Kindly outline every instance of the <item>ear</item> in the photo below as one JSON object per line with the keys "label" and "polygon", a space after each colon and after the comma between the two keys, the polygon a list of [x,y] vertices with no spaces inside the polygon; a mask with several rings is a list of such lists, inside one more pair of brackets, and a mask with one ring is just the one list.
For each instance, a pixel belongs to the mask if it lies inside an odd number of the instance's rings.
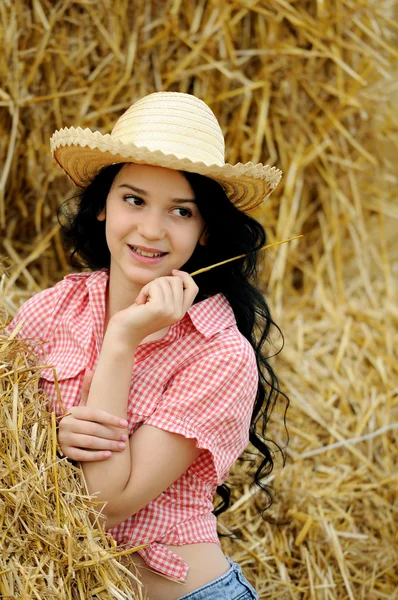
{"label": "ear", "polygon": [[203,246],[207,246],[208,236],[207,228],[205,228],[200,237],[198,241],[199,245]]}
{"label": "ear", "polygon": [[105,221],[106,215],[106,211],[105,207],[104,207],[101,212],[97,215],[97,220],[100,221]]}

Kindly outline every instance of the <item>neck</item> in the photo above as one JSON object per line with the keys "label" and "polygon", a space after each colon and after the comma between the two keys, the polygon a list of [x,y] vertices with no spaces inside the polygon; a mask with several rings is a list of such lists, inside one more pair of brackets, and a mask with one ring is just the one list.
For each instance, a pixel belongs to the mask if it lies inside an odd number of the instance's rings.
{"label": "neck", "polygon": [[117,269],[113,269],[111,265],[109,272],[109,276],[106,299],[106,326],[109,321],[116,313],[133,305],[142,287],[126,280]]}

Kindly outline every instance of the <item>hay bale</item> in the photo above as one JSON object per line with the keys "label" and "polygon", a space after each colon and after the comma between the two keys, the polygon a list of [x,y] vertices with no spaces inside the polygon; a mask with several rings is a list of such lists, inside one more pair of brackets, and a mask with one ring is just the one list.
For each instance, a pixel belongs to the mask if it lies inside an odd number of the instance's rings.
{"label": "hay bale", "polygon": [[[57,444],[55,415],[47,410],[47,400],[38,387],[41,368],[27,343],[4,332],[5,314],[0,312],[0,564],[0,597],[44,600],[56,597],[69,600],[114,599],[138,600],[143,598],[142,593],[131,591],[137,579],[117,558],[116,543],[105,533],[98,520],[95,497],[88,496],[81,470],[61,456]],[[130,550],[118,553],[126,556],[135,550]]]}
{"label": "hay bale", "polygon": [[[285,170],[278,191],[254,214],[264,223],[271,243],[303,233],[305,237],[267,252],[261,280],[275,319],[285,333],[285,349],[273,362],[290,399],[288,465],[271,476],[278,492],[271,516],[287,523],[281,527],[265,524],[257,513],[262,504],[261,494],[249,492],[245,464],[237,464],[230,480],[235,486],[233,507],[219,519],[221,531],[240,533],[241,540],[222,539],[223,549],[239,562],[263,599],[342,600],[349,598],[393,598],[398,584],[395,574],[398,552],[395,534],[397,441],[394,426],[398,420],[396,275],[398,264],[396,188],[397,176],[396,14],[390,0],[356,0],[334,3],[310,0],[278,1],[104,0],[94,6],[82,0],[0,3],[0,36],[3,42],[0,58],[0,163],[6,165],[0,178],[0,224],[4,252],[10,266],[5,302],[11,315],[32,294],[58,281],[69,269],[54,216],[57,207],[72,188],[50,158],[48,141],[55,127],[77,125],[109,131],[118,116],[137,98],[156,90],[190,91],[206,100],[214,110],[226,136],[228,162],[263,161]],[[286,439],[280,411],[270,426],[270,434],[284,443]]]}
{"label": "hay bale", "polygon": [[[397,302],[391,304],[378,277],[374,275],[368,281],[379,307],[373,308],[363,302],[359,273],[349,281],[343,281],[346,288],[352,285],[353,294],[350,300],[338,307],[334,304],[331,286],[323,286],[320,278],[318,291],[310,298],[300,299],[297,289],[284,303],[284,314],[280,321],[287,342],[278,362],[283,388],[292,400],[288,413],[289,444],[287,448],[287,465],[282,469],[276,469],[269,479],[276,489],[276,501],[267,516],[280,524],[264,523],[257,515],[263,502],[260,493],[245,486],[242,468],[236,469],[233,480],[241,486],[228,513],[220,518],[221,531],[242,536],[238,541],[223,539],[223,548],[243,565],[247,575],[254,583],[261,599],[304,600],[386,599],[395,598],[398,587],[398,546],[397,533],[398,477],[396,467],[398,459],[398,326]],[[270,436],[282,440],[283,431],[276,414],[270,429]],[[354,270],[356,259],[354,255],[346,266]]]}

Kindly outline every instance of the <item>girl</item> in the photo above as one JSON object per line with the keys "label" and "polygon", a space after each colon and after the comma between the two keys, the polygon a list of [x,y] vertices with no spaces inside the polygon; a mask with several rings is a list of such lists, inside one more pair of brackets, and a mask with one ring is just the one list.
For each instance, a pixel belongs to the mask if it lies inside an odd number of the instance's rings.
{"label": "girl", "polygon": [[[73,128],[59,130],[52,138],[53,157],[76,184],[84,188],[68,215],[65,235],[83,265],[95,271],[69,275],[52,288],[38,294],[25,303],[13,323],[23,320],[22,336],[43,340],[41,351],[48,364],[55,365],[62,402],[69,414],[60,420],[59,443],[66,457],[81,463],[90,493],[98,493],[105,525],[120,546],[148,545],[134,555],[150,600],[254,599],[259,598],[236,564],[223,554],[217,534],[213,500],[216,489],[224,499],[216,514],[228,506],[228,489],[223,484],[231,466],[250,441],[265,455],[255,477],[257,482],[272,469],[272,455],[264,440],[264,428],[275,401],[278,381],[261,350],[273,322],[265,301],[249,280],[255,280],[258,250],[266,243],[264,228],[244,212],[262,201],[279,182],[281,172],[264,165],[225,165],[224,140],[216,118],[204,102],[187,94],[167,92],[152,94],[135,103],[117,122],[110,136]],[[42,372],[41,386],[52,400],[58,415],[64,415],[51,368]],[[197,269],[248,252],[247,257],[198,275],[196,281],[188,274]]]}

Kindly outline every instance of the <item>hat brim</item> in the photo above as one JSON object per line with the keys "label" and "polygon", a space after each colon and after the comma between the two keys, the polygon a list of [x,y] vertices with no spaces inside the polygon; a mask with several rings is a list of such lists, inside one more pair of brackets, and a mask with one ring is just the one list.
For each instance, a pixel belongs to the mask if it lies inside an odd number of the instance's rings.
{"label": "hat brim", "polygon": [[173,154],[166,154],[159,150],[154,151],[146,147],[133,144],[124,144],[108,134],[104,135],[97,131],[93,132],[89,129],[71,127],[62,129],[54,133],[51,139],[51,149],[54,159],[78,187],[85,187],[101,169],[112,164],[125,163],[147,164],[182,171],[197,173],[213,179],[222,185],[231,202],[239,209],[243,211],[248,211],[259,205],[276,187],[281,179],[282,173],[279,169],[268,165],[248,163],[244,164],[207,165],[202,162],[194,162],[184,157],[180,157]]}

